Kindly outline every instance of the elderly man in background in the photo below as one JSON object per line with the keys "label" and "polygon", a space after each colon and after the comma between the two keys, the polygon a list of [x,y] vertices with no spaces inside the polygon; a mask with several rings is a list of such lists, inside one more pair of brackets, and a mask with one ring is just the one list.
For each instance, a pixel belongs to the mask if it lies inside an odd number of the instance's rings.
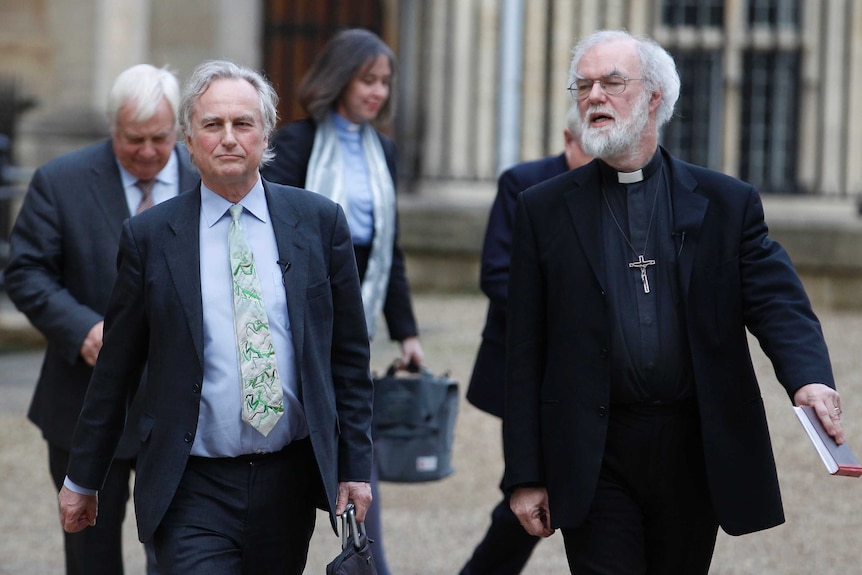
{"label": "elderly man in background", "polygon": [[[520,163],[504,171],[498,179],[498,189],[489,217],[482,251],[480,287],[489,299],[487,317],[466,397],[473,405],[489,414],[502,418],[504,412],[506,351],[505,346],[509,272],[513,222],[517,197],[523,191],[536,184],[586,164],[593,158],[583,152],[580,142],[580,112],[574,104],[567,113],[567,126],[563,131],[564,149],[562,153],[535,160]],[[525,532],[510,508],[509,494],[506,493],[491,513],[491,524],[470,558],[460,571],[460,575],[516,575],[522,571],[540,538]]]}
{"label": "elderly man in background", "polygon": [[[62,486],[68,463],[71,438],[102,343],[104,314],[117,273],[116,260],[122,223],[131,216],[192,186],[198,180],[184,149],[177,145],[177,116],[180,89],[177,80],[171,72],[144,64],[131,67],[118,76],[109,94],[107,109],[112,138],[53,159],[36,170],[11,235],[11,255],[4,276],[11,301],[47,339],[47,348],[28,416],[40,429],[48,444],[49,468],[57,490]],[[123,574],[122,527],[129,495],[129,479],[140,444],[136,404],[100,492],[101,511],[98,526],[86,532],[65,534],[66,571],[68,575]],[[148,551],[148,573],[157,573],[152,554]]]}

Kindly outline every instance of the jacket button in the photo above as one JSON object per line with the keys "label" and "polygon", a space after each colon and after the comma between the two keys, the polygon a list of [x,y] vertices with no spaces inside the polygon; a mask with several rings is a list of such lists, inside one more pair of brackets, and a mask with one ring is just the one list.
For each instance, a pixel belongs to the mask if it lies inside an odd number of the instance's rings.
{"label": "jacket button", "polygon": [[605,348],[603,348],[600,353],[600,357],[603,359],[607,359],[609,355],[609,353],[607,349]]}
{"label": "jacket button", "polygon": [[599,417],[605,417],[607,414],[607,407],[605,406],[600,406],[598,410],[598,413]]}
{"label": "jacket button", "polygon": [[186,433],[184,437],[184,441],[187,443],[191,443],[192,442],[194,438],[194,434],[190,432],[188,433]]}
{"label": "jacket button", "polygon": [[199,383],[195,383],[193,387],[193,393],[197,394],[201,392],[201,384]]}

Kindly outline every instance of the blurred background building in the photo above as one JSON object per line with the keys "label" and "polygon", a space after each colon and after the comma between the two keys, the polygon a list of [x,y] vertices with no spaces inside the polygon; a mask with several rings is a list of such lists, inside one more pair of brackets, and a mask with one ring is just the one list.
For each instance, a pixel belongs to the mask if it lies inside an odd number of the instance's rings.
{"label": "blurred background building", "polygon": [[[387,128],[399,145],[404,219],[416,223],[401,230],[421,229],[422,241],[404,237],[405,249],[417,253],[435,233],[447,247],[446,260],[457,267],[458,256],[466,259],[458,274],[473,273],[487,210],[499,171],[517,162],[559,152],[569,99],[566,88],[571,49],[579,37],[600,28],[621,28],[654,37],[675,56],[684,83],[677,114],[665,130],[661,142],[677,156],[748,180],[767,194],[828,198],[852,205],[862,194],[862,101],[855,89],[862,88],[862,1],[841,0],[181,0],[0,0],[0,137],[6,135],[6,173],[17,177],[54,156],[106,136],[105,101],[112,80],[125,68],[140,61],[171,67],[183,82],[194,67],[205,59],[226,58],[259,68],[272,79],[281,96],[281,119],[286,122],[302,115],[292,96],[317,49],[340,27],[364,26],[380,34],[399,56],[396,121]],[[15,204],[0,214],[0,234],[6,230]],[[454,200],[460,209],[439,208]]]}
{"label": "blurred background building", "polygon": [[[415,191],[426,180],[476,181],[493,179],[503,166],[559,151],[568,99],[566,81],[571,48],[580,36],[597,29],[622,27],[653,36],[674,54],[684,83],[678,113],[664,134],[663,144],[679,156],[743,178],[766,192],[859,196],[862,189],[862,129],[862,100],[854,89],[862,84],[862,3],[849,0],[240,0],[0,0],[0,75],[4,104],[0,130],[12,138],[15,163],[32,166],[105,135],[104,109],[107,90],[119,71],[140,61],[171,67],[184,79],[193,67],[207,58],[230,58],[264,70],[280,90],[283,121],[302,115],[291,95],[317,49],[341,26],[365,26],[381,34],[400,57],[397,122],[389,129],[400,146],[405,186]],[[9,92],[31,104],[19,112],[17,128],[6,120]]]}

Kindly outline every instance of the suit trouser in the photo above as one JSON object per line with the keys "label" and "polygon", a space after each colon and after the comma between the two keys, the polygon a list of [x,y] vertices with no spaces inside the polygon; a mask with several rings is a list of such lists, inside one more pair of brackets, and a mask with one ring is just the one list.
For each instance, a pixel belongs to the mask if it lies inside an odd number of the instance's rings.
{"label": "suit trouser", "polygon": [[381,511],[382,503],[379,486],[380,481],[377,462],[375,458],[372,465],[372,474],[370,484],[372,495],[372,504],[367,510],[364,523],[368,538],[375,543],[371,547],[371,551],[378,575],[390,575],[390,572],[383,544],[383,534],[382,515]]}
{"label": "suit trouser", "polygon": [[632,575],[704,575],[708,572],[714,548],[718,525],[708,492],[697,405],[691,401],[671,406],[611,406],[606,449],[594,500],[585,522],[576,529],[562,529],[570,569],[573,574]]}
{"label": "suit trouser", "polygon": [[310,439],[294,441],[278,453],[224,458],[190,457],[174,497],[153,538],[160,567],[164,575],[301,575],[306,564],[309,542],[314,529],[320,481]]}
{"label": "suit trouser", "polygon": [[[95,526],[88,527],[77,533],[64,533],[65,562],[67,575],[120,575],[124,574],[122,546],[122,528],[129,496],[129,484],[131,471],[134,466],[134,459],[114,459],[103,487],[99,492],[99,502],[98,519]],[[69,459],[69,452],[55,445],[49,444],[49,467],[53,481],[58,491],[63,486]],[[148,575],[158,575],[158,570],[154,555],[150,546],[145,546]]]}

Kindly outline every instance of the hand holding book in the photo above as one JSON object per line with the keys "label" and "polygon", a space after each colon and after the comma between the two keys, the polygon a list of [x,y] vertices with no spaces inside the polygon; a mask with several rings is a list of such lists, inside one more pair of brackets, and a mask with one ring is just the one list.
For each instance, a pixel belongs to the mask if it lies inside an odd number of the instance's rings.
{"label": "hand holding book", "polygon": [[793,402],[795,406],[810,406],[828,435],[839,445],[844,444],[844,434],[841,424],[841,399],[836,389],[821,383],[813,382],[800,387],[794,395]]}
{"label": "hand holding book", "polygon": [[842,442],[840,446],[833,437],[829,435],[814,408],[809,406],[794,406],[794,410],[797,416],[830,474],[858,477],[862,474],[862,466],[852,451],[848,443],[844,442],[843,431],[841,435]]}

